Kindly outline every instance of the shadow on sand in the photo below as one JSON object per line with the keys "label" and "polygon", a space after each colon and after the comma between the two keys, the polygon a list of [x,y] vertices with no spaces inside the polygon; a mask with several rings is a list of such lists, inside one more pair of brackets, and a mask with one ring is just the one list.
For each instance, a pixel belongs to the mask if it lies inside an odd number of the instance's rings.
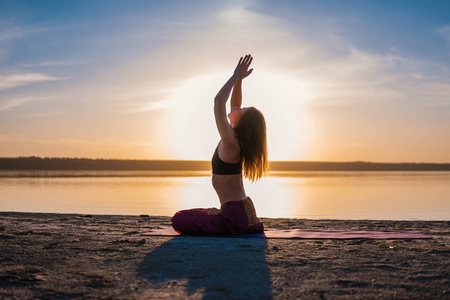
{"label": "shadow on sand", "polygon": [[267,247],[267,239],[248,239],[205,237],[175,237],[148,254],[138,269],[140,276],[156,283],[162,283],[177,281],[177,285],[185,286],[184,291],[189,296],[195,293],[203,293],[203,299],[270,299],[272,291],[267,264],[265,260],[265,251]]}

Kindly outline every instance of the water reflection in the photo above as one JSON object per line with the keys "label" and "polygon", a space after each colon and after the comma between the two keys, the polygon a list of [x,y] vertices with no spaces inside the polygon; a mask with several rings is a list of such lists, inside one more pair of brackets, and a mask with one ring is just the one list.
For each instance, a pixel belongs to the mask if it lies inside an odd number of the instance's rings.
{"label": "water reflection", "polygon": [[358,176],[358,172],[345,172],[339,176],[330,176],[307,178],[292,178],[285,188],[292,191],[292,198],[300,201],[293,201],[297,206],[292,210],[303,215],[302,217],[313,219],[323,218],[334,219],[396,219],[449,220],[450,214],[450,173],[446,172],[427,173],[423,172],[378,172],[364,172]]}
{"label": "water reflection", "polygon": [[[350,219],[381,219],[406,220],[411,219],[434,220],[450,220],[450,172],[299,172],[295,174],[281,174],[265,178],[257,184],[245,183],[247,193],[254,202],[259,216],[266,217]],[[191,174],[187,177],[181,177],[181,173],[176,177],[164,176],[128,177],[70,177],[66,173],[63,177],[48,177],[22,178],[6,177],[0,178],[0,211],[47,212],[66,213],[151,215],[172,216],[174,212],[182,209],[200,207],[219,207],[219,201],[211,185],[211,178],[204,176],[196,177]]]}

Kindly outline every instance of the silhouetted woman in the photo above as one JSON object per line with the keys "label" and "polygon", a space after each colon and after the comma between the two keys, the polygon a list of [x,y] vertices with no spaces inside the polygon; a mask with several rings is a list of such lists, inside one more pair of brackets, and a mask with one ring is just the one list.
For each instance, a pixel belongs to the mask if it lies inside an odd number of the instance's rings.
{"label": "silhouetted woman", "polygon": [[[241,108],[242,96],[241,86],[243,79],[251,74],[253,69],[248,70],[253,59],[250,54],[240,59],[233,75],[225,84],[215,97],[214,112],[216,123],[221,139],[212,158],[212,184],[218,195],[221,205],[221,209],[214,208],[206,209],[195,209],[179,211],[173,216],[172,221],[173,228],[177,231],[186,234],[212,234],[216,235],[233,234],[258,233],[263,232],[264,228],[257,216],[252,200],[246,195],[243,184],[243,175],[253,182],[259,180],[268,170],[268,156],[266,136],[266,126],[264,117],[260,111],[253,107]],[[227,121],[226,105],[232,89],[231,110]]]}

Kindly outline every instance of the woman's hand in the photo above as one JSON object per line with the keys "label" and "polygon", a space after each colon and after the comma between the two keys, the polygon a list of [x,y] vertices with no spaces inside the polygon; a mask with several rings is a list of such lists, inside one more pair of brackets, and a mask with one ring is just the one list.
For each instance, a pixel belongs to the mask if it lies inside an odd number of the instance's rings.
{"label": "woman's hand", "polygon": [[241,80],[242,79],[248,76],[252,73],[253,69],[248,70],[249,67],[253,59],[254,58],[250,55],[247,55],[243,58],[241,57],[237,66],[234,72],[234,75],[238,76]]}
{"label": "woman's hand", "polygon": [[212,208],[208,211],[208,215],[219,215],[222,211],[221,209],[213,208]]}

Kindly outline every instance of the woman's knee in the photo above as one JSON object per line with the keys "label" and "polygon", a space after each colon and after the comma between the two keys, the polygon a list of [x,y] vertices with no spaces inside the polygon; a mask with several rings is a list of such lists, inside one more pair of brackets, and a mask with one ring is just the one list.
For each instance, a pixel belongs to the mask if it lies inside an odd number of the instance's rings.
{"label": "woman's knee", "polygon": [[172,226],[177,232],[189,234],[201,234],[206,233],[210,231],[209,226],[218,227],[213,225],[218,222],[217,216],[212,216],[208,215],[209,209],[192,209],[188,210],[183,210],[176,213],[172,218]]}
{"label": "woman's knee", "polygon": [[172,218],[172,227],[177,231],[181,232],[186,222],[185,215],[184,211],[178,211]]}

